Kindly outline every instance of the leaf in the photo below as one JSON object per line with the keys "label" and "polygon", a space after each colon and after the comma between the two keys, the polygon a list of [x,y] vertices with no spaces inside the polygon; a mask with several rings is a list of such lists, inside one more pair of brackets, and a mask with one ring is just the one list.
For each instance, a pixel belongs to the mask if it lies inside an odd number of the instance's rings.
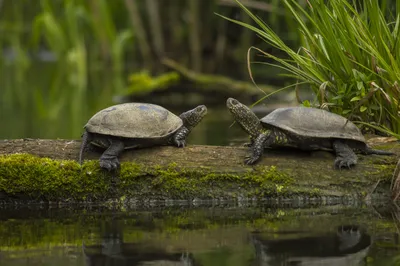
{"label": "leaf", "polygon": [[367,107],[363,106],[360,106],[360,112],[363,112],[367,110]]}
{"label": "leaf", "polygon": [[357,86],[358,90],[363,90],[364,88],[364,83],[360,81],[357,81]]}
{"label": "leaf", "polygon": [[349,109],[345,109],[347,110],[343,110],[342,113],[343,114],[345,115],[346,114],[350,113],[352,111]]}
{"label": "leaf", "polygon": [[310,107],[311,105],[309,101],[307,100],[306,100],[302,102],[302,105],[305,107]]}
{"label": "leaf", "polygon": [[355,101],[359,101],[360,99],[360,97],[358,96],[353,97],[350,101],[351,102]]}
{"label": "leaf", "polygon": [[345,96],[343,94],[339,94],[339,95],[332,97],[331,100],[338,100],[343,98]]}
{"label": "leaf", "polygon": [[378,110],[381,108],[377,105],[373,104],[368,106],[370,107],[369,108],[373,110]]}

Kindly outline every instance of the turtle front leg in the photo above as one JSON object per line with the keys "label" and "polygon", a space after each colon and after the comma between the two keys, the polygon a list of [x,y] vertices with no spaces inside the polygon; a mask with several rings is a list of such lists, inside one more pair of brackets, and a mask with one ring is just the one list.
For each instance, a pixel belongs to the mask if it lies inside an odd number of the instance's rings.
{"label": "turtle front leg", "polygon": [[185,147],[186,145],[186,138],[189,134],[190,133],[189,129],[188,129],[184,126],[181,127],[181,128],[177,130],[177,131],[172,137],[172,141],[175,146],[180,147]]}
{"label": "turtle front leg", "polygon": [[335,140],[333,143],[333,148],[336,154],[336,158],[335,161],[334,166],[339,169],[345,168],[345,167],[349,169],[353,166],[357,164],[357,157],[353,150],[346,144],[343,141],[339,140]]}
{"label": "turtle front leg", "polygon": [[110,145],[103,153],[100,158],[100,167],[109,171],[111,171],[117,169],[120,165],[119,159],[118,158],[124,149],[125,146],[123,142],[119,140],[110,140],[111,144]]}
{"label": "turtle front leg", "polygon": [[249,165],[255,164],[261,157],[262,156],[264,151],[264,147],[269,146],[274,140],[274,135],[271,131],[267,131],[269,132],[259,134],[257,138],[253,141],[252,151],[251,155],[247,156],[245,159],[245,163]]}
{"label": "turtle front leg", "polygon": [[243,147],[252,147],[254,143],[254,141],[251,137],[250,141],[243,144]]}

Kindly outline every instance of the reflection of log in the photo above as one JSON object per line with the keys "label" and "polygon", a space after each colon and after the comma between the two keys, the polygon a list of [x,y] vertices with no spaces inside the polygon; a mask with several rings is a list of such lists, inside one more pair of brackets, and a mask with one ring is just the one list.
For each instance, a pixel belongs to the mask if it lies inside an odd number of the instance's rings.
{"label": "reflection of log", "polygon": [[[54,140],[10,140],[0,142],[0,195],[6,196],[12,195],[44,200],[104,200],[117,196],[124,200],[153,200],[180,199],[188,200],[201,199],[233,199],[237,200],[270,198],[277,199],[285,198],[306,201],[311,198],[328,200],[363,199],[374,190],[376,196],[382,196],[383,191],[386,195],[396,161],[396,156],[359,155],[359,163],[353,170],[333,170],[334,155],[326,152],[304,153],[291,150],[267,151],[260,163],[255,167],[244,166],[243,160],[249,148],[239,147],[201,146],[190,145],[184,148],[179,148],[167,146],[124,152],[121,158],[122,163],[121,171],[113,176],[120,178],[113,178],[99,170],[97,161],[100,153],[88,152],[84,158],[93,159],[86,162],[82,169],[75,161],[78,156],[80,141]],[[400,143],[394,142],[388,146],[393,151],[400,153]],[[40,156],[22,155],[13,153],[25,153]],[[117,182],[112,184],[111,179]],[[113,191],[109,190],[112,185]]]}
{"label": "reflection of log", "polygon": [[292,237],[275,233],[273,237],[256,233],[252,234],[252,241],[255,247],[256,253],[257,265],[270,265],[277,262],[278,265],[290,265],[292,261],[301,262],[300,265],[319,265],[334,266],[359,265],[365,258],[368,254],[369,248],[371,244],[371,236],[365,230],[361,229],[356,225],[341,225],[336,232],[330,232],[314,234],[308,234],[300,235],[299,233]]}
{"label": "reflection of log", "polygon": [[[138,244],[142,252],[152,249],[163,250],[166,246],[169,253],[177,253],[184,251],[199,255],[205,254],[199,251],[210,250],[224,252],[228,249],[236,252],[228,252],[231,256],[229,261],[242,259],[243,263],[239,263],[235,265],[261,265],[248,262],[255,254],[250,232],[260,232],[264,236],[270,236],[274,238],[281,236],[285,238],[292,236],[317,235],[329,233],[337,226],[350,221],[357,222],[362,216],[367,232],[374,232],[374,246],[388,245],[395,246],[397,237],[395,223],[388,222],[393,218],[383,219],[370,208],[357,206],[309,206],[309,208],[292,208],[273,206],[256,206],[250,203],[237,208],[232,204],[191,208],[180,207],[142,208],[115,210],[115,206],[106,207],[94,206],[75,206],[71,208],[55,208],[38,205],[28,205],[1,209],[0,226],[2,233],[0,240],[1,259],[2,265],[15,265],[16,255],[29,252],[32,256],[42,256],[41,250],[48,248],[50,238],[53,248],[76,247],[79,242],[86,246],[100,244],[101,238],[117,236],[108,228],[111,223],[115,224],[115,232],[121,234],[123,243],[129,244]],[[391,251],[381,254],[384,258],[399,254],[397,250],[391,248]],[[247,251],[248,256],[237,256],[238,251],[240,255]],[[96,249],[90,248],[91,254],[96,253]],[[78,261],[83,254],[78,251]],[[83,233],[76,234],[77,227]],[[45,264],[41,259],[42,265],[54,265],[51,263]],[[25,222],[28,219],[36,222]],[[31,232],[42,232],[35,235]],[[121,263],[112,265],[125,265]],[[11,259],[14,263],[8,263]]]}
{"label": "reflection of log", "polygon": [[272,92],[277,89],[272,86],[258,85],[259,89],[253,84],[249,82],[234,80],[224,76],[199,73],[191,70],[180,64],[170,59],[164,58],[161,63],[176,71],[186,79],[193,83],[200,88],[205,91],[225,91],[232,96],[240,94],[255,95],[264,95],[268,93]]}

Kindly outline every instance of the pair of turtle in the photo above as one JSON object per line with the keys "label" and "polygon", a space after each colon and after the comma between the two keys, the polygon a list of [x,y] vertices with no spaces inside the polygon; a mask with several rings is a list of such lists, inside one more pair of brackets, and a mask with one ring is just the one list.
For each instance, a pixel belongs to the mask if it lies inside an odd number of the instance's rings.
{"label": "pair of turtle", "polygon": [[[301,107],[278,108],[260,120],[249,108],[233,98],[228,98],[227,107],[236,121],[250,136],[251,155],[245,158],[245,164],[254,164],[260,159],[266,147],[291,146],[303,150],[333,150],[336,154],[335,166],[340,169],[345,167],[349,168],[357,164],[357,157],[353,150],[358,150],[365,154],[394,155],[390,152],[375,150],[368,147],[363,136],[357,126],[343,117],[321,109]],[[110,171],[116,169],[119,165],[118,157],[124,149],[146,147],[158,145],[174,145],[178,147],[184,147],[186,143],[186,138],[192,129],[200,122],[207,112],[206,106],[202,105],[183,113],[179,117],[158,105],[143,103],[127,103],[113,106],[100,111],[93,116],[85,126],[85,131],[82,137],[82,142],[79,159],[81,164],[83,152],[90,143],[106,149],[100,158],[100,166]]]}

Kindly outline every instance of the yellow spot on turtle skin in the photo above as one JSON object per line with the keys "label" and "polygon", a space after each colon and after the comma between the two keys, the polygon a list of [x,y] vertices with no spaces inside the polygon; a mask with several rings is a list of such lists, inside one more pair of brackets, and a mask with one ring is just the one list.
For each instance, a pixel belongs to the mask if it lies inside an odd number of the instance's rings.
{"label": "yellow spot on turtle skin", "polygon": [[288,144],[288,140],[286,136],[283,134],[276,134],[275,137],[275,144],[284,145]]}

